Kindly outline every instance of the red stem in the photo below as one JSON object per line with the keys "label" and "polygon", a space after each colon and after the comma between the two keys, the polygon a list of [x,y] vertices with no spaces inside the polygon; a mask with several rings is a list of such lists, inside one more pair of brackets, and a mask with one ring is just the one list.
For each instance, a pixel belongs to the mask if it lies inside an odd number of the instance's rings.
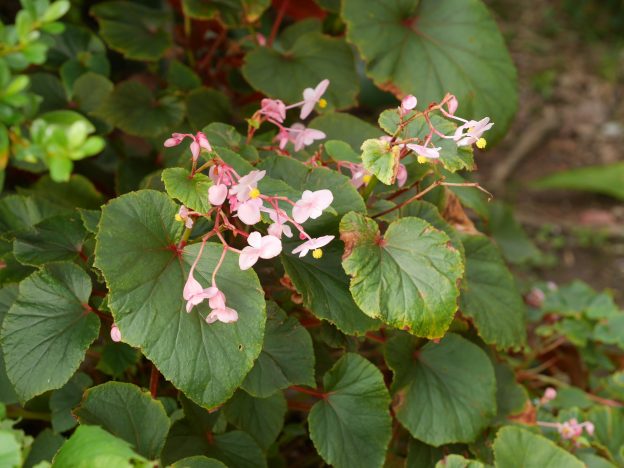
{"label": "red stem", "polygon": [[152,362],[152,365],[150,377],[150,392],[151,396],[155,399],[157,395],[157,393],[159,382],[160,373],[159,372],[155,365]]}
{"label": "red stem", "polygon": [[379,336],[371,332],[367,332],[365,336],[370,339],[377,342],[381,343],[385,343],[386,342],[386,338]]}
{"label": "red stem", "polygon": [[317,390],[314,390],[299,386],[291,386],[290,389],[293,390],[322,399],[326,398],[327,394],[321,392]]}
{"label": "red stem", "polygon": [[267,43],[269,47],[272,47],[274,41],[284,16],[285,12],[290,0],[284,0],[281,4],[271,30],[269,38]]}

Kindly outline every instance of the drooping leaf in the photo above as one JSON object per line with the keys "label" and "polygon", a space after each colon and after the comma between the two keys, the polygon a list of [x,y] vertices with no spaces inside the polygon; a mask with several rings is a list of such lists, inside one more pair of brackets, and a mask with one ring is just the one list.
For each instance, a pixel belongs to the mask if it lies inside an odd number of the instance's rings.
{"label": "drooping leaf", "polygon": [[367,73],[379,87],[390,91],[400,97],[410,93],[417,96],[422,106],[442,99],[447,91],[456,95],[460,104],[457,114],[467,118],[480,119],[489,115],[496,124],[491,132],[497,140],[504,135],[517,107],[516,72],[497,26],[484,4],[480,1],[453,0],[441,2],[434,0],[410,0],[399,2],[388,0],[373,2],[362,0],[345,0],[342,5],[342,17],[347,25],[347,39],[355,44],[367,64]]}
{"label": "drooping leaf", "polygon": [[52,427],[56,433],[62,433],[75,427],[79,423],[73,415],[72,411],[81,401],[84,391],[93,384],[92,379],[86,374],[78,371],[64,386],[59,389],[52,392],[49,404],[51,412],[51,419]]}
{"label": "drooping leaf", "polygon": [[624,200],[624,161],[604,166],[592,166],[567,170],[555,173],[541,178],[533,183],[532,186],[539,189],[564,189],[586,191],[611,196],[620,200]]}
{"label": "drooping leaf", "polygon": [[506,426],[499,431],[493,446],[497,468],[516,468],[520,466],[551,467],[581,468],[585,466],[581,461],[546,438],[518,427]]}
{"label": "drooping leaf", "polygon": [[161,402],[152,398],[148,392],[143,392],[133,384],[121,382],[108,382],[86,390],[81,404],[74,412],[81,424],[94,425],[100,426],[117,437],[131,444],[138,453],[149,459],[157,459],[163,447],[170,425],[170,421]]}
{"label": "drooping leaf", "polygon": [[442,336],[450,324],[457,307],[456,301],[459,293],[456,284],[463,272],[460,252],[450,245],[448,236],[420,218],[401,218],[390,225],[382,238],[376,221],[355,213],[349,213],[343,217],[340,226],[341,238],[345,243],[345,255],[342,263],[345,270],[351,277],[350,290],[358,306],[371,317],[378,317],[388,324],[401,329],[409,329],[410,333],[431,338]]}
{"label": "drooping leaf", "polygon": [[274,302],[268,302],[267,307],[267,320],[262,351],[242,385],[243,389],[255,397],[266,398],[291,385],[299,384],[313,386],[315,385],[314,373],[314,353],[310,336],[306,329],[293,317],[288,317]]}
{"label": "drooping leaf", "polygon": [[394,395],[394,409],[396,416],[403,426],[407,428],[414,437],[433,446],[456,442],[473,442],[496,413],[496,383],[494,371],[487,355],[478,347],[456,334],[448,334],[438,343],[430,342],[421,348],[417,348],[417,340],[406,334],[400,334],[388,342],[385,354],[387,364],[393,371],[394,377],[391,389]]}
{"label": "drooping leaf", "polygon": [[[213,407],[227,400],[240,385],[261,351],[265,319],[264,295],[253,270],[241,271],[234,256],[228,253],[216,277],[217,284],[227,297],[227,305],[239,311],[239,321],[231,324],[214,323],[208,325],[204,320],[208,313],[208,304],[200,304],[190,313],[186,313],[182,292],[190,266],[198,254],[200,244],[188,245],[180,255],[175,247],[181,233],[182,225],[173,219],[178,207],[164,194],[149,189],[120,196],[103,208],[96,250],[96,265],[103,272],[110,290],[109,306],[121,331],[123,341],[142,350],[144,355],[154,363],[164,376],[191,398],[204,406]],[[195,278],[206,287],[210,286],[212,272],[222,253],[221,245],[208,243],[195,270]]]}
{"label": "drooping leaf", "polygon": [[196,173],[191,179],[189,170],[179,167],[165,169],[162,173],[161,177],[165,185],[167,192],[172,198],[176,198],[184,205],[193,210],[203,213],[208,212],[211,206],[208,200],[208,190],[212,184],[211,178],[201,173]]}
{"label": "drooping leaf", "polygon": [[487,237],[463,235],[462,239],[466,255],[466,276],[462,285],[461,302],[461,310],[463,314],[471,318],[484,341],[489,344],[494,344],[501,348],[506,348],[522,346],[526,340],[525,321],[525,307],[521,296],[516,287],[514,279],[502,259],[497,249]]}
{"label": "drooping leaf", "polygon": [[314,404],[308,418],[309,422],[310,436],[318,452],[328,464],[341,468],[356,466],[361,467],[379,467],[383,465],[386,449],[391,437],[391,419],[388,409],[390,398],[381,373],[374,365],[357,354],[347,353],[323,377],[323,386],[326,397]]}
{"label": "drooping leaf", "polygon": [[1,335],[8,375],[21,401],[25,401],[48,390],[59,388],[69,380],[84,358],[86,350],[99,334],[100,321],[96,315],[88,312],[88,301],[91,291],[91,281],[88,275],[79,267],[71,263],[53,263],[45,266],[20,283],[18,296],[3,321]]}

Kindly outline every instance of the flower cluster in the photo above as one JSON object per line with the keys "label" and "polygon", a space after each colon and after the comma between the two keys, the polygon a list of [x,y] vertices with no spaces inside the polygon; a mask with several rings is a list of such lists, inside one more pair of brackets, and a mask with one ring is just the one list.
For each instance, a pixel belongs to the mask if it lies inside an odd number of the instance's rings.
{"label": "flower cluster", "polygon": [[576,446],[580,444],[579,438],[582,436],[584,430],[591,437],[594,433],[595,428],[592,422],[586,421],[581,423],[580,424],[576,418],[572,418],[562,423],[556,422],[546,422],[538,421],[537,423],[539,426],[557,429],[561,437],[566,440],[570,440],[575,443]]}

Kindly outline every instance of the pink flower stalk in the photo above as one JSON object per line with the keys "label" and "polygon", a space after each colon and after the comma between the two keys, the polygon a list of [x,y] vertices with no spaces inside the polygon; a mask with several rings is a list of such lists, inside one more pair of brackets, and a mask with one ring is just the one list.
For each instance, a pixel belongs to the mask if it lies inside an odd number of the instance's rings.
{"label": "pink flower stalk", "polygon": [[173,133],[171,137],[164,142],[164,146],[167,147],[178,146],[187,136],[193,140],[190,146],[191,154],[192,152],[193,161],[196,161],[198,158],[202,148],[208,151],[212,151],[211,145],[205,135],[201,132],[197,132],[196,135],[189,134]]}
{"label": "pink flower stalk", "polygon": [[280,100],[275,100],[266,98],[262,99],[260,113],[265,116],[270,120],[278,123],[282,123],[286,116],[286,107],[284,103]]}
{"label": "pink flower stalk", "polygon": [[411,95],[407,95],[402,99],[400,108],[399,108],[401,116],[405,115],[415,108],[417,104],[417,99],[415,96]]}
{"label": "pink flower stalk", "polygon": [[548,387],[545,391],[544,394],[540,400],[540,404],[545,404],[555,399],[557,395],[557,393],[556,389],[552,387]]}
{"label": "pink flower stalk", "polygon": [[191,229],[193,226],[194,222],[192,218],[190,216],[190,211],[186,206],[182,205],[179,209],[179,210],[176,216],[176,220],[183,221],[185,225],[186,228]]}
{"label": "pink flower stalk", "polygon": [[[332,235],[328,235],[317,238],[312,238],[308,240],[294,249],[291,253],[295,254],[299,253],[299,257],[305,257],[310,250],[316,251],[320,251],[320,249],[328,244],[336,237]],[[314,258],[320,258],[320,254],[316,254]]]}
{"label": "pink flower stalk", "polygon": [[398,187],[402,187],[406,182],[407,181],[408,173],[406,168],[404,164],[399,164],[397,174],[397,181]]}
{"label": "pink flower stalk", "polygon": [[310,218],[312,219],[316,219],[321,216],[323,210],[329,207],[333,200],[333,195],[331,191],[326,189],[315,191],[305,190],[302,195],[302,198],[296,202],[293,208],[292,213],[293,218],[297,223],[302,224]]}
{"label": "pink flower stalk", "polygon": [[411,143],[413,144],[406,144],[406,147],[416,153],[419,157],[423,157],[429,159],[438,159],[440,156],[439,152],[443,148],[439,147],[428,147]]}
{"label": "pink flower stalk", "polygon": [[122,338],[121,333],[117,325],[113,323],[113,324],[110,331],[110,336],[113,342],[120,342]]}
{"label": "pink flower stalk", "polygon": [[260,213],[263,203],[260,198],[251,198],[246,201],[239,204],[236,209],[237,215],[240,220],[247,225],[253,225],[257,223],[261,220],[261,213]]}
{"label": "pink flower stalk", "polygon": [[238,184],[232,186],[230,190],[230,195],[236,195],[238,201],[243,202],[247,201],[257,190],[257,183],[266,175],[266,171],[254,170],[239,179]]}
{"label": "pink flower stalk", "polygon": [[223,204],[228,194],[228,187],[224,184],[219,184],[211,186],[208,190],[208,194],[209,202],[214,206],[219,206]]}
{"label": "pink flower stalk", "polygon": [[242,250],[239,259],[239,266],[241,270],[246,270],[252,267],[257,262],[259,258],[268,259],[273,258],[280,254],[282,250],[282,244],[279,238],[271,235],[263,236],[258,232],[256,231],[250,234],[247,240],[249,245]]}
{"label": "pink flower stalk", "polygon": [[478,142],[482,137],[483,133],[490,129],[494,124],[490,122],[489,117],[486,117],[479,121],[471,120],[466,122],[457,128],[453,136],[453,140],[456,142],[457,146],[468,146]]}
{"label": "pink flower stalk", "polygon": [[323,95],[328,87],[330,82],[328,79],[324,79],[314,88],[308,88],[304,89],[303,94],[302,109],[301,107],[300,118],[305,119],[312,111],[318,102],[321,108],[326,106],[325,100],[321,101]]}

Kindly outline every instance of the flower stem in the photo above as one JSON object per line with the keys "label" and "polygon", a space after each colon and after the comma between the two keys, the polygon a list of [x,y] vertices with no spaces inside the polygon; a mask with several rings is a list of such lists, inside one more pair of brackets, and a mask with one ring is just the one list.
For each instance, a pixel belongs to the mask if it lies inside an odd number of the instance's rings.
{"label": "flower stem", "polygon": [[150,376],[150,392],[151,396],[155,399],[157,395],[157,393],[159,382],[160,373],[154,364],[152,363],[151,371]]}

